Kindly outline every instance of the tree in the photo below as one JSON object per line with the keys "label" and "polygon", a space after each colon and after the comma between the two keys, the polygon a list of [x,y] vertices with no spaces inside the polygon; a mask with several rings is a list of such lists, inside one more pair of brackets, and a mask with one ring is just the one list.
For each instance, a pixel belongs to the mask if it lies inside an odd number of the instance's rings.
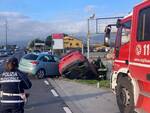
{"label": "tree", "polygon": [[35,43],[44,43],[44,41],[37,38],[37,39],[32,40],[28,45],[28,48],[34,48],[35,47]]}
{"label": "tree", "polygon": [[64,33],[64,37],[69,36],[68,34]]}
{"label": "tree", "polygon": [[51,35],[47,37],[45,41],[45,45],[51,47],[53,46],[54,42]]}

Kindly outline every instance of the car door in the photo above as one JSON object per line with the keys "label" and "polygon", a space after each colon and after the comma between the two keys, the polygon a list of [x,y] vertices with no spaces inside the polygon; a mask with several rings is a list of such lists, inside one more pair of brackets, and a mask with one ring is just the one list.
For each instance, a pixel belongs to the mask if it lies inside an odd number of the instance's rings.
{"label": "car door", "polygon": [[38,71],[40,69],[44,69],[46,73],[46,76],[48,74],[47,71],[47,63],[48,59],[46,58],[44,57],[46,56],[41,56],[39,59],[40,63],[39,64]]}
{"label": "car door", "polygon": [[49,55],[45,55],[45,58],[49,59],[48,60],[46,66],[46,70],[47,68],[48,75],[58,75],[59,74],[58,69],[58,62],[55,61],[53,56]]}

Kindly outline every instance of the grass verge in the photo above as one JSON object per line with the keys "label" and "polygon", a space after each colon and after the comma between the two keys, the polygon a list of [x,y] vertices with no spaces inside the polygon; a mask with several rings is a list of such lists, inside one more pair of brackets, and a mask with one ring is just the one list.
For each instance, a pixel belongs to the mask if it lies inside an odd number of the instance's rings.
{"label": "grass verge", "polygon": [[108,80],[86,80],[76,79],[72,80],[68,79],[66,80],[77,82],[82,84],[93,85],[97,86],[98,81],[99,83],[99,87],[102,88],[110,88],[110,81]]}

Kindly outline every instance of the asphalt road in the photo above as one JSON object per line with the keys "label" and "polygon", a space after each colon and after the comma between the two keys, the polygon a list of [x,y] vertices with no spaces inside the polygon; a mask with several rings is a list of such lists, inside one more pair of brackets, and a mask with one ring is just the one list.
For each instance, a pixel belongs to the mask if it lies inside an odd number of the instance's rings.
{"label": "asphalt road", "polygon": [[24,52],[22,51],[17,51],[15,54],[7,57],[0,57],[0,72],[1,74],[4,70],[4,65],[5,61],[11,57],[16,56],[14,57],[18,58],[19,61],[22,56],[23,56]]}
{"label": "asphalt road", "polygon": [[49,84],[47,80],[40,80],[34,79],[33,81],[32,79],[32,84],[33,84],[32,88],[28,91],[30,94],[30,96],[28,102],[25,106],[25,113],[67,113],[63,110],[67,107],[66,105],[58,94],[55,90],[51,85],[52,84]]}
{"label": "asphalt road", "polygon": [[[67,106],[64,102],[59,95],[48,81],[44,80],[38,80],[30,77],[31,81],[32,81],[32,85],[33,85],[31,89],[25,92],[29,92],[30,94],[30,96],[27,104],[25,104],[25,113],[71,113],[70,109]],[[14,54],[14,55],[7,57],[0,57],[0,72],[1,74],[4,70],[4,62],[9,58],[13,56],[17,57],[19,60],[23,55],[23,51],[19,51]]]}

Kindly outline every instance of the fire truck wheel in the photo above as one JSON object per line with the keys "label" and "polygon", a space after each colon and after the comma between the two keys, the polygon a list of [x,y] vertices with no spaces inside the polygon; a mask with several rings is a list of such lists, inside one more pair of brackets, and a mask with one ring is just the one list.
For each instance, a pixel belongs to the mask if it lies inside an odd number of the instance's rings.
{"label": "fire truck wheel", "polygon": [[116,91],[116,95],[117,103],[121,112],[122,113],[133,113],[134,111],[134,98],[133,91],[133,87],[131,83],[131,80],[127,77],[120,77],[118,80],[117,90]]}

